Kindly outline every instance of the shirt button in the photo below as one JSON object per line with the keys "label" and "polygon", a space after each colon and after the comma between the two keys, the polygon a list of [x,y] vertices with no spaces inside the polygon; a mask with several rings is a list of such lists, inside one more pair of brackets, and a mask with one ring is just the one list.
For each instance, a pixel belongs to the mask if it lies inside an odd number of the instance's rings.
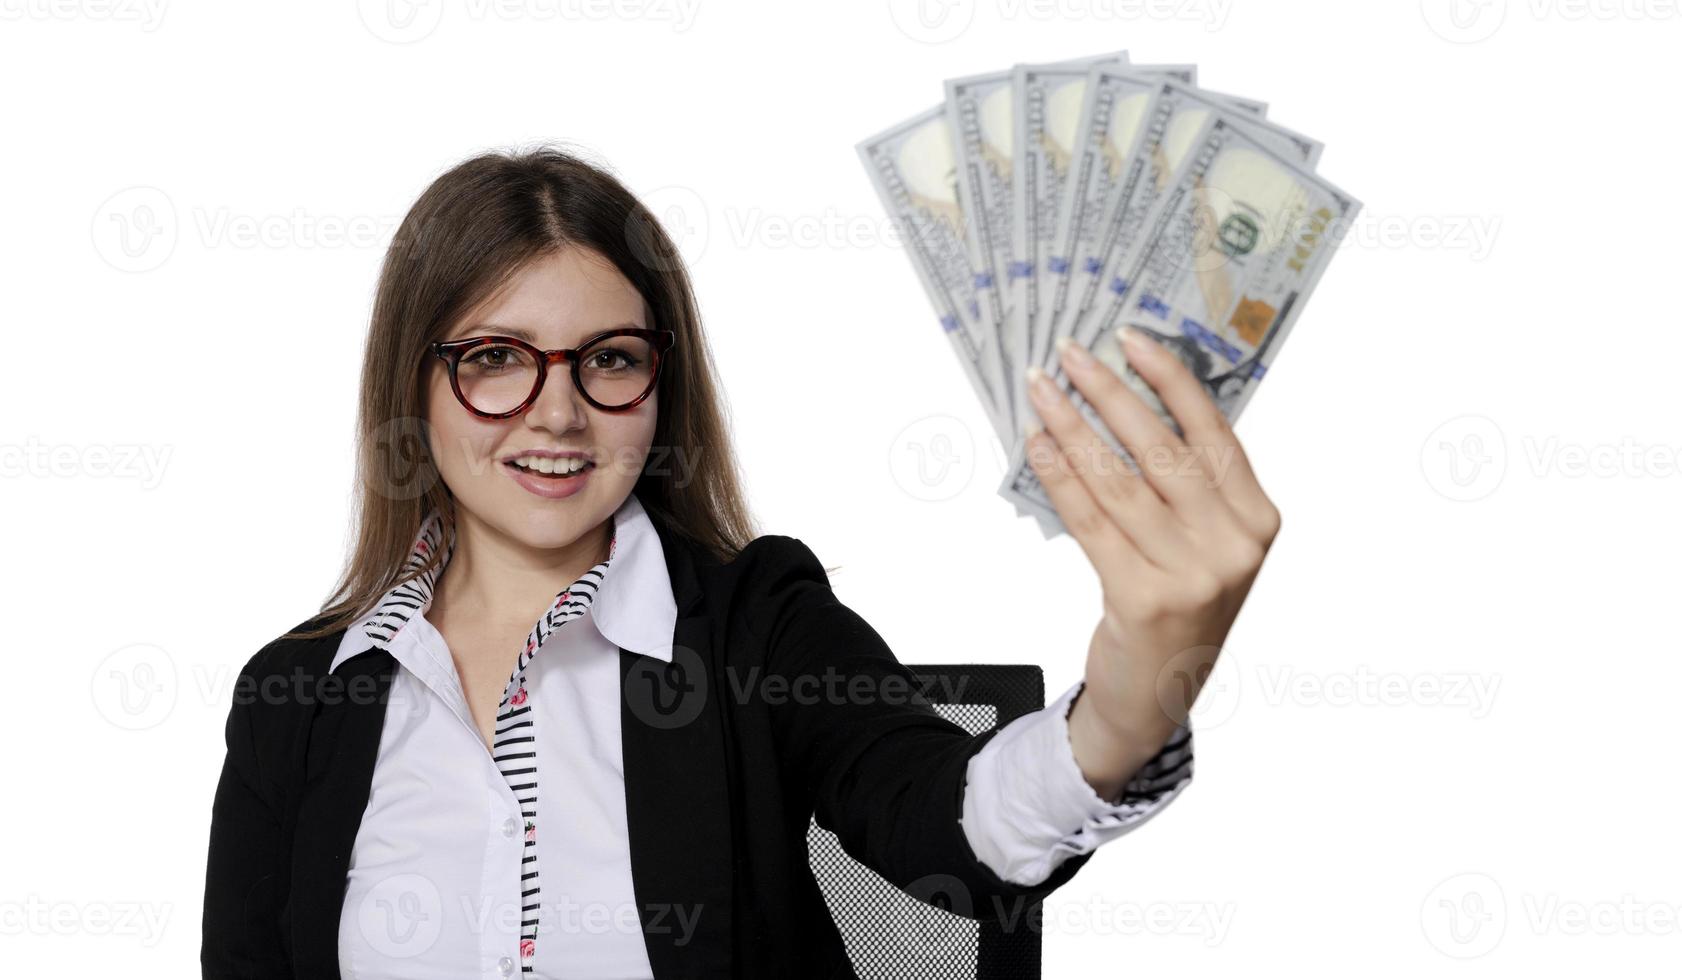
{"label": "shirt button", "polygon": [[517,830],[517,823],[511,818],[504,821],[501,828],[502,834],[505,838],[513,838]]}
{"label": "shirt button", "polygon": [[514,967],[514,961],[509,956],[503,956],[498,961],[498,968],[500,973],[504,976],[508,976],[512,974]]}

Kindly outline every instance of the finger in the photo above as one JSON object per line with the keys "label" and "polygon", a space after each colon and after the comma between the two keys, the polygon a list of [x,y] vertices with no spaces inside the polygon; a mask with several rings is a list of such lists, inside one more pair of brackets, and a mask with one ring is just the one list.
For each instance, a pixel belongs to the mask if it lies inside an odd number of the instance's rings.
{"label": "finger", "polygon": [[1148,404],[1117,375],[1116,371],[1079,345],[1065,339],[1059,343],[1060,361],[1081,395],[1133,457],[1145,479],[1188,525],[1207,518],[1223,505],[1189,449]]}
{"label": "finger", "polygon": [[1037,412],[1062,455],[1062,463],[1082,483],[1088,494],[1151,563],[1165,569],[1181,567],[1189,557],[1190,541],[1180,520],[1149,484],[1115,453],[1044,371],[1033,365],[1027,369],[1027,387]]}
{"label": "finger", "polygon": [[1026,428],[1025,456],[1062,522],[1099,574],[1107,593],[1123,584],[1155,570],[1137,549],[1131,540],[1105,513],[1069,468],[1054,438],[1035,423],[1030,422]]}
{"label": "finger", "polygon": [[1187,448],[1198,455],[1200,468],[1212,486],[1222,495],[1248,531],[1260,535],[1278,524],[1277,512],[1260,485],[1249,460],[1229,421],[1210,396],[1204,385],[1180,359],[1142,331],[1123,329],[1119,339],[1130,366],[1148,383],[1180,425]]}

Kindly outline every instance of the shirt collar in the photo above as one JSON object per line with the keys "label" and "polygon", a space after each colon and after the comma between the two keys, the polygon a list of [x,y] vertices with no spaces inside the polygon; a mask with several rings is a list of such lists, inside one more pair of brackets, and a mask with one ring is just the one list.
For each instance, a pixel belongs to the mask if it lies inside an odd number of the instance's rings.
{"label": "shirt collar", "polygon": [[[613,538],[610,547],[611,574],[604,576],[589,609],[597,630],[615,646],[670,663],[677,610],[662,544],[649,516],[633,492],[612,515]],[[346,630],[328,672],[333,671],[351,657],[375,648],[386,649],[414,616],[430,607],[435,586],[457,545],[453,536],[445,540],[442,516],[435,508],[422,523],[404,566],[409,571],[421,568],[431,554],[443,549],[444,559],[434,568],[391,588],[369,614]]]}

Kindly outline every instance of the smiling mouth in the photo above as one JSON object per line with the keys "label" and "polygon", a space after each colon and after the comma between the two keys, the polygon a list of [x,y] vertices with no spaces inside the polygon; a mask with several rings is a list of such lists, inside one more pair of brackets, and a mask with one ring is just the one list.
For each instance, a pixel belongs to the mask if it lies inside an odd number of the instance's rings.
{"label": "smiling mouth", "polygon": [[594,462],[586,462],[579,466],[569,460],[533,460],[525,462],[512,460],[503,464],[516,472],[529,476],[558,481],[577,476],[594,468]]}

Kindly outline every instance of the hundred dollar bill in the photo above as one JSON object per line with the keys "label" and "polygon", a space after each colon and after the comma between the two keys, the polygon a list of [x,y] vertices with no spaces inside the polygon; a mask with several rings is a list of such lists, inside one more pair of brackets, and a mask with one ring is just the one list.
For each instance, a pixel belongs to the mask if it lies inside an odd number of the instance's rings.
{"label": "hundred dollar bill", "polygon": [[[1228,419],[1236,420],[1266,373],[1362,204],[1312,171],[1294,154],[1250,125],[1224,113],[1210,113],[1186,147],[1186,161],[1152,209],[1139,247],[1123,273],[1130,283],[1125,304],[1103,316],[1091,351],[1145,398],[1174,431],[1180,428],[1146,383],[1128,365],[1116,337],[1123,325],[1144,331],[1182,360]],[[1018,444],[1000,492],[1027,505],[1044,526],[1062,526]],[[1059,371],[1053,375],[1089,423],[1120,456],[1129,457],[1092,408]]]}
{"label": "hundred dollar bill", "polygon": [[1006,410],[1003,367],[997,349],[998,338],[982,320],[973,286],[975,275],[966,241],[965,215],[957,199],[953,140],[943,103],[856,144],[857,150],[874,187],[905,246],[905,250],[932,304],[938,321],[1002,443],[1007,446],[1017,439],[1014,422]]}
{"label": "hundred dollar bill", "polygon": [[[1138,220],[1179,161],[1187,133],[1216,108],[1235,109],[1259,118],[1266,116],[1266,102],[1196,88],[1194,65],[1137,66],[1100,64],[1088,67],[1087,79],[1065,85],[1058,91],[1083,95],[1066,158],[1088,164],[1061,182],[1052,241],[1064,247],[1043,259],[1031,254],[1030,296],[1020,305],[1027,310],[1027,363],[1046,365],[1062,311],[1067,307],[1072,255],[1084,251],[1083,267],[1103,272],[1101,256],[1126,246]],[[1146,147],[1158,156],[1142,158],[1146,164],[1156,163],[1152,185],[1123,197],[1116,179],[1126,173],[1128,159],[1140,152],[1141,125],[1159,100],[1149,89],[1166,81],[1180,84],[1169,91],[1160,147],[1155,140]],[[1026,103],[1019,102],[1017,125],[1020,163],[1015,197],[1018,238],[1028,235],[1037,222],[1021,179],[1035,168],[1036,148],[1051,148],[1051,141],[1036,133],[1025,132],[1024,122],[1033,118]],[[1127,93],[1143,96],[1123,103],[1121,113],[1102,113],[1112,94],[1104,91],[1104,83],[1118,84],[1123,78],[1148,91]],[[1025,375],[1018,369],[1007,377],[1007,386],[1019,414],[1027,410]],[[1319,144],[1302,139],[1311,159],[1318,156]],[[1282,141],[1297,136],[1281,128],[1278,136]],[[1108,165],[1102,169],[1089,164],[1100,158]],[[1041,173],[1056,173],[1053,167],[1042,166]],[[1024,86],[1017,82],[1019,100]]]}
{"label": "hundred dollar bill", "polygon": [[[953,134],[958,203],[967,220],[967,238],[979,319],[996,338],[1001,376],[1007,379],[1025,365],[1026,349],[1015,304],[1021,298],[1015,289],[1013,179],[1021,144],[1015,141],[1013,71],[1005,70],[947,80],[945,84],[948,124]],[[1081,66],[1081,72],[1095,63],[1126,65],[1127,51],[1116,51],[1060,64]],[[1020,409],[1011,396],[1012,385],[1005,384],[1003,413],[1014,425]]]}
{"label": "hundred dollar bill", "polygon": [[[1015,66],[1011,74],[1014,163],[1011,175],[1012,235],[1005,304],[1011,315],[1006,325],[1011,372],[1007,377],[1007,391],[1020,419],[1027,410],[1022,374],[1037,348],[1036,335],[1048,297],[1042,292],[1061,217],[1060,211],[1076,150],[1075,146],[1090,72],[1101,70],[1128,70],[1125,62],[1073,62]],[[1180,78],[1194,74],[1189,66],[1162,66]]]}
{"label": "hundred dollar bill", "polygon": [[[981,324],[991,339],[1000,377],[1008,381],[1010,366],[1009,344],[1003,325],[1010,315],[1000,289],[1008,256],[1011,220],[1009,193],[1012,163],[1009,72],[992,73],[946,80],[945,112],[954,143],[955,184],[958,203],[966,219],[964,243],[974,275],[969,285]],[[1001,414],[1013,425],[1015,417],[1006,382],[1000,388]]]}
{"label": "hundred dollar bill", "polygon": [[[1167,78],[1189,85],[1196,80],[1195,66],[1185,65],[1098,66],[1090,68],[1082,82],[1061,85],[1056,92],[1070,99],[1078,92],[1081,102],[1072,124],[1068,112],[1037,112],[1026,109],[1019,115],[1018,130],[1023,132],[1023,172],[1053,173],[1053,161],[1064,160],[1054,217],[1027,188],[1026,179],[1018,193],[1020,222],[1033,270],[1028,303],[1026,363],[1043,363],[1048,336],[1066,302],[1070,256],[1077,250],[1091,251],[1109,193],[1121,171],[1158,82]],[[1023,372],[1017,371],[1010,380],[1015,404],[1026,405]],[[1046,123],[1041,127],[1020,121],[1042,115]],[[1025,80],[1023,87],[1025,101],[1031,104],[1033,96]],[[1044,239],[1046,227],[1055,225],[1048,244]]]}
{"label": "hundred dollar bill", "polygon": [[1210,114],[1235,109],[1246,123],[1264,132],[1279,146],[1286,147],[1311,170],[1317,164],[1323,144],[1272,121],[1264,121],[1268,103],[1202,89],[1188,88],[1185,99],[1178,105],[1155,149],[1162,157],[1161,166],[1155,169],[1159,191],[1166,186],[1180,163],[1188,146]]}
{"label": "hundred dollar bill", "polygon": [[1092,318],[1106,314],[1121,302],[1128,282],[1117,272],[1135,251],[1147,216],[1163,189],[1172,183],[1185,162],[1187,146],[1202,125],[1215,115],[1252,128],[1256,135],[1310,170],[1318,160],[1323,144],[1261,118],[1239,118],[1240,111],[1248,115],[1259,102],[1241,110],[1224,97],[1169,80],[1160,82],[1123,161],[1123,172],[1111,189],[1090,248],[1074,252],[1065,304],[1039,352],[1041,367],[1055,372],[1052,344],[1058,336],[1068,336],[1090,348]]}
{"label": "hundred dollar bill", "polygon": [[[1136,119],[1121,118],[1108,135],[1093,131],[1088,120],[1083,118],[1083,147],[1108,137],[1118,178],[1086,204],[1100,218],[1090,233],[1070,246],[1071,262],[1059,264],[1067,280],[1051,290],[1054,308],[1050,327],[1034,335],[1038,348],[1030,351],[1031,360],[1055,374],[1061,370],[1052,357],[1054,338],[1068,334],[1089,346],[1092,305],[1119,301],[1117,266],[1130,255],[1150,207],[1183,162],[1186,145],[1212,113],[1236,110],[1264,129],[1266,138],[1313,166],[1323,148],[1320,143],[1273,123],[1263,123],[1268,104],[1259,100],[1196,88],[1178,79],[1157,79],[1157,89]],[[1026,378],[1005,379],[1020,404],[1026,404]],[[1055,521],[1038,514],[1043,534],[1054,534]],[[1099,67],[1093,73],[1134,72],[1131,68]],[[1071,188],[1071,193],[1092,194],[1091,185]],[[1102,294],[1099,285],[1108,281],[1112,292]],[[1026,508],[1022,500],[1012,500],[1020,513]]]}

